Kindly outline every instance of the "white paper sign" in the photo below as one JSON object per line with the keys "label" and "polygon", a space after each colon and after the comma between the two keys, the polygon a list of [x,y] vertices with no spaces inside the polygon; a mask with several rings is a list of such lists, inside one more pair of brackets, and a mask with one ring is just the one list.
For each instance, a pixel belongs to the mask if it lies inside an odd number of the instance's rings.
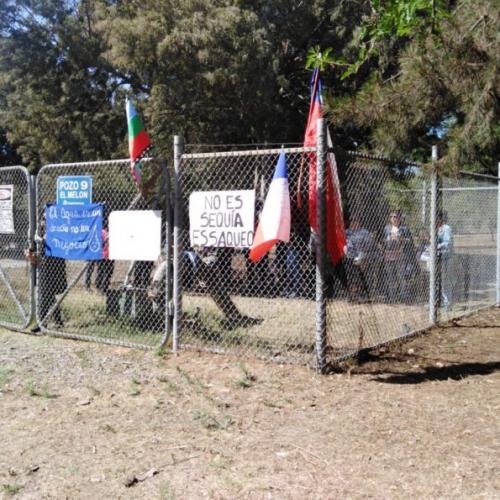
{"label": "white paper sign", "polygon": [[214,191],[194,192],[190,195],[189,202],[190,246],[215,247],[225,247],[246,248],[250,247],[253,241],[254,232],[255,190],[239,190],[237,191]]}
{"label": "white paper sign", "polygon": [[0,233],[7,233],[11,234],[15,232],[14,229],[13,204],[13,185],[0,185]]}
{"label": "white paper sign", "polygon": [[110,260],[122,260],[155,261],[159,257],[161,249],[161,211],[143,210],[133,210],[131,211],[112,211],[109,217],[109,256]]}

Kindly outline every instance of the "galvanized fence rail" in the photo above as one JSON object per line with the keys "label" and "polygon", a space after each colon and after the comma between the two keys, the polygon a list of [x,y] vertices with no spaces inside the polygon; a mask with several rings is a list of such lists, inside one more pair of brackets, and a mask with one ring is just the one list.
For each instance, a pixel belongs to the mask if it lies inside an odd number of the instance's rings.
{"label": "galvanized fence rail", "polygon": [[0,325],[9,328],[22,330],[28,326],[32,318],[34,305],[32,275],[30,266],[25,257],[25,251],[30,248],[32,239],[30,234],[32,211],[32,197],[31,180],[27,169],[21,166],[13,166],[0,169]]}

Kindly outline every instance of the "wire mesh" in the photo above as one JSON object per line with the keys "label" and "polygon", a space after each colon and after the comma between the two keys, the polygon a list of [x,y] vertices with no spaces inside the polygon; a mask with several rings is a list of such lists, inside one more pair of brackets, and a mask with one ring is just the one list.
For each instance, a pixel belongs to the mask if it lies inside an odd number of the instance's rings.
{"label": "wire mesh", "polygon": [[28,171],[22,166],[6,167],[0,169],[0,325],[17,329],[24,329],[31,321],[33,303],[30,265],[25,257],[25,251],[30,247],[30,180]]}
{"label": "wire mesh", "polygon": [[405,163],[393,163],[350,153],[346,155],[339,155],[337,160],[341,182],[346,232],[346,254],[341,264],[330,268],[327,294],[328,336],[328,360],[335,361],[350,356],[363,349],[379,345],[404,336],[428,326],[429,274],[422,255],[429,241],[429,181],[418,166]]}
{"label": "wire mesh", "polygon": [[304,167],[304,149],[285,149],[287,163],[291,204],[291,228],[290,243],[278,243],[270,253],[256,263],[250,261],[248,248],[221,246],[191,245],[189,230],[189,200],[192,193],[218,191],[253,190],[255,194],[255,223],[263,206],[269,185],[273,176],[281,149],[264,151],[187,155],[182,156],[181,173],[182,196],[180,209],[183,215],[181,238],[180,278],[183,290],[182,301],[183,315],[178,346],[243,354],[281,361],[302,363],[310,359],[314,349],[315,317],[314,289],[315,283],[314,259],[310,249],[310,233],[306,211],[298,206],[296,196],[300,172]]}
{"label": "wire mesh", "polygon": [[442,222],[438,235],[438,290],[437,297],[441,320],[447,320],[495,304],[496,296],[497,221],[498,186],[496,182],[459,177],[443,179],[441,194],[441,204]]}
{"label": "wire mesh", "polygon": [[[156,207],[148,206],[140,195],[130,173],[128,160],[101,162],[49,165],[42,168],[37,178],[37,252],[38,256],[37,275],[37,301],[36,316],[42,331],[63,337],[96,341],[134,347],[149,348],[160,345],[165,336],[166,300],[165,294],[166,260],[164,255],[156,262],[101,259],[92,261],[68,260],[45,255],[45,234],[44,213],[46,205],[55,202],[58,176],[92,176],[92,201],[104,205],[103,228],[108,229],[109,216],[115,211],[161,209],[163,213],[162,220],[162,248],[164,248],[166,215],[165,197],[156,199]],[[107,237],[103,231],[105,248]]]}
{"label": "wire mesh", "polygon": [[[291,240],[288,244],[280,243],[260,262],[252,264],[245,248],[190,246],[189,198],[192,193],[231,190],[252,190],[256,193],[255,226],[269,187],[280,150],[183,155],[180,178],[182,192],[180,209],[183,219],[179,268],[183,291],[183,310],[179,346],[260,357],[279,361],[303,363],[313,359],[316,323],[314,241],[311,237],[307,211],[308,161],[303,149],[286,149],[292,216]],[[338,153],[337,160],[347,242],[344,259],[336,267],[329,263],[326,270],[327,343],[326,360],[333,363],[360,351],[408,336],[431,326],[430,293],[431,179],[424,169],[408,162],[397,162],[355,153]],[[496,210],[497,186],[462,179],[442,179],[437,200],[439,228],[437,226],[436,297],[439,319],[445,320],[495,303]],[[452,241],[448,255],[443,242],[446,231],[451,232]],[[448,212],[448,229],[443,229],[443,215]],[[303,177],[301,187],[297,187],[302,171]],[[297,196],[304,202],[297,204]]]}

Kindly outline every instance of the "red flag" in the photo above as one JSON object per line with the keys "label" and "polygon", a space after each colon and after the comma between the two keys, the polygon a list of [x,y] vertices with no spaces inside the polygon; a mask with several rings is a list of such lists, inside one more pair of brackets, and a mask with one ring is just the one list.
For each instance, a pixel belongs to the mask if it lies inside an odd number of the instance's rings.
{"label": "red flag", "polygon": [[[326,176],[326,225],[327,229],[326,240],[326,249],[333,264],[338,264],[342,259],[345,253],[346,239],[336,161],[333,153],[328,153],[327,157]],[[314,71],[311,86],[311,99],[308,120],[305,133],[304,147],[317,147],[317,121],[322,115],[321,81],[318,67]],[[309,165],[309,222],[313,231],[317,233],[317,195],[316,188],[317,170],[316,153],[308,153]],[[327,130],[328,142],[328,148],[332,145],[330,136]]]}

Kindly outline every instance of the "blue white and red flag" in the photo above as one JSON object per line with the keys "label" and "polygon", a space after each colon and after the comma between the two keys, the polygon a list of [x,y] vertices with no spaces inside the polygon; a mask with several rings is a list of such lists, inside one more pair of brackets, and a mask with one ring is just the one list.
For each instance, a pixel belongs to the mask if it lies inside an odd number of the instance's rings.
{"label": "blue white and red flag", "polygon": [[258,225],[250,251],[249,258],[254,262],[260,260],[278,241],[288,242],[290,238],[290,230],[291,220],[289,186],[287,166],[285,153],[281,152],[279,157],[272,181],[269,188],[260,217]]}
{"label": "blue white and red flag", "polygon": [[[326,182],[326,224],[327,228],[326,241],[326,250],[333,264],[338,264],[344,256],[345,252],[346,240],[339,181],[335,157],[333,153],[327,153]],[[313,73],[311,84],[311,99],[304,141],[304,147],[317,147],[317,120],[322,117],[322,99],[321,95],[322,89],[319,68],[316,68]],[[317,234],[318,230],[317,225],[317,161],[316,152],[307,153],[309,161],[309,222],[312,230]],[[331,149],[332,143],[329,132],[327,132],[327,146]]]}

